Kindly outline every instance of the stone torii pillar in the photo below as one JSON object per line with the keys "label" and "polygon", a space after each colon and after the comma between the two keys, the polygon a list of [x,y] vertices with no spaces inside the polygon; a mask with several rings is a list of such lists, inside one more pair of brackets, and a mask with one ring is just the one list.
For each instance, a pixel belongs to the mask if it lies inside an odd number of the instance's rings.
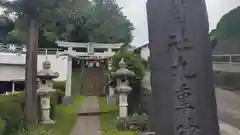
{"label": "stone torii pillar", "polygon": [[57,54],[57,58],[61,56],[67,56],[67,77],[66,84],[65,95],[63,99],[63,104],[66,105],[71,105],[73,101],[71,93],[71,85],[72,69],[72,58],[77,58],[76,54],[75,56],[75,51],[72,50],[72,47],[69,47],[68,50],[61,53],[59,53]]}
{"label": "stone torii pillar", "polygon": [[147,5],[148,24],[149,36],[150,60],[151,67],[152,103],[150,117],[152,125],[151,125],[156,135],[220,135],[219,131],[216,100],[214,91],[212,65],[212,50],[208,34],[209,30],[208,18],[206,8],[205,0],[148,0]]}

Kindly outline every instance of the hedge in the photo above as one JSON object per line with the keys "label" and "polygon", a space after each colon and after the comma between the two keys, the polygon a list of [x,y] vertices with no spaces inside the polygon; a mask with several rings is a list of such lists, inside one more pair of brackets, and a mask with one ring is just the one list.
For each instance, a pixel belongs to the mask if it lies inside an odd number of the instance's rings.
{"label": "hedge", "polygon": [[0,104],[1,110],[0,108],[1,126],[4,127],[0,127],[1,131],[3,135],[12,135],[17,134],[18,131],[24,127],[24,94],[22,91],[22,93],[7,95],[0,95]]}
{"label": "hedge", "polygon": [[0,120],[0,135],[2,135],[5,129],[5,120]]}

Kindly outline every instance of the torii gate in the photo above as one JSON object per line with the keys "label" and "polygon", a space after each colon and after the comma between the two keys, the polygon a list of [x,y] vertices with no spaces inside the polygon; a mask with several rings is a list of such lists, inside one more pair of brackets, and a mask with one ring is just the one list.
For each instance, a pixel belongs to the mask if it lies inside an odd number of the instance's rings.
{"label": "torii gate", "polygon": [[[111,44],[93,43],[80,43],[72,42],[58,41],[55,43],[57,43],[59,47],[67,47],[68,49],[68,50],[61,52],[59,52],[56,54],[57,58],[61,56],[68,56],[67,58],[68,63],[67,70],[67,76],[66,85],[65,96],[63,100],[63,104],[68,105],[72,104],[71,91],[71,86],[72,68],[72,58],[84,59],[95,58],[99,57],[102,59],[106,59],[113,56],[116,53],[112,50],[115,49],[120,49],[120,48],[123,44],[124,43]],[[74,48],[87,48],[87,52],[78,52],[72,49]],[[103,52],[95,52],[94,49],[96,48],[100,48],[107,49],[107,51]]]}

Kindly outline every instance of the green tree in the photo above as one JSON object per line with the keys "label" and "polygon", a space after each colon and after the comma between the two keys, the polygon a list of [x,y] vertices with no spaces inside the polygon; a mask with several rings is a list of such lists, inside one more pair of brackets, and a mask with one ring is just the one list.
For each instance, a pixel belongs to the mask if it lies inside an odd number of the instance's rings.
{"label": "green tree", "polygon": [[3,15],[1,16],[0,17],[0,42],[6,42],[7,38],[7,36],[8,32],[13,30],[14,26],[14,24],[12,20],[7,17]]}
{"label": "green tree", "polygon": [[[44,17],[44,13],[47,13],[47,11],[54,10],[57,5],[56,4],[56,0],[49,1],[43,0],[19,0],[13,1],[1,0],[0,5],[6,7],[8,12],[12,12],[16,13],[18,17],[19,17],[23,20],[26,20],[26,25],[25,25],[27,33],[25,37],[28,37],[24,39],[22,39],[22,42],[27,44],[26,65],[26,72],[25,99],[25,117],[28,124],[34,124],[38,123],[38,116],[37,87],[37,77],[36,79],[37,73],[37,56],[38,42],[39,32],[40,22],[42,21],[42,17]],[[20,32],[14,32],[17,33],[22,33]]]}
{"label": "green tree", "polygon": [[144,75],[144,64],[142,62],[141,56],[139,54],[135,54],[134,52],[122,50],[121,52],[120,50],[117,54],[113,56],[112,61],[112,71],[110,72],[115,72],[119,67],[119,63],[122,58],[123,58],[127,66],[127,68],[135,73],[135,77],[137,81],[141,81]]}
{"label": "green tree", "polygon": [[104,42],[108,43],[121,42],[128,44],[132,41],[132,35],[131,30],[134,30],[133,26],[129,20],[125,17],[121,11],[121,8],[117,5],[115,0],[94,0],[94,5],[92,9],[92,15],[91,19],[95,19],[96,20],[94,24],[89,23],[91,24],[87,27],[91,28],[89,35],[90,36],[90,40],[92,40],[96,42]]}
{"label": "green tree", "polygon": [[237,7],[228,13],[223,16],[217,25],[216,29],[211,31],[210,35],[215,39],[219,41],[223,40],[232,39],[240,38],[240,7]]}
{"label": "green tree", "polygon": [[[56,47],[55,40],[62,40],[74,42],[92,42],[109,43],[113,43],[122,42],[127,44],[132,41],[132,34],[133,26],[129,20],[122,14],[121,10],[114,0],[95,0],[91,2],[87,0],[73,0],[69,1],[63,0],[57,0],[54,7],[50,10],[43,10],[39,12],[40,16],[40,37],[39,35],[40,43],[40,47]],[[26,20],[25,16],[19,14],[15,22],[15,29],[9,33],[9,40],[12,41],[24,42],[26,39]]]}
{"label": "green tree", "polygon": [[[134,29],[132,23],[122,14],[121,9],[116,3],[115,0],[93,0],[87,7],[88,7],[83,14],[75,16],[75,18],[70,21],[66,21],[67,24],[60,25],[68,30],[64,33],[65,34],[60,35],[60,39],[75,42],[90,42],[109,43],[113,43],[122,42],[127,44],[131,42],[132,40],[132,30]],[[79,6],[75,7],[79,9]],[[73,7],[72,10],[74,10]]]}

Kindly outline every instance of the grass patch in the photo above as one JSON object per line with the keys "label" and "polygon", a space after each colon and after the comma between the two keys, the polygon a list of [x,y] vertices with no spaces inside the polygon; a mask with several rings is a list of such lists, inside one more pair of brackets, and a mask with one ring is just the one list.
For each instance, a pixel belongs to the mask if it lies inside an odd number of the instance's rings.
{"label": "grass patch", "polygon": [[105,97],[102,97],[99,99],[99,103],[100,111],[104,113],[101,113],[100,118],[102,135],[137,135],[137,133],[135,132],[129,132],[131,131],[127,132],[119,131],[115,128],[115,124],[114,123],[118,115],[118,107],[115,105],[111,105],[107,104],[106,99]]}

